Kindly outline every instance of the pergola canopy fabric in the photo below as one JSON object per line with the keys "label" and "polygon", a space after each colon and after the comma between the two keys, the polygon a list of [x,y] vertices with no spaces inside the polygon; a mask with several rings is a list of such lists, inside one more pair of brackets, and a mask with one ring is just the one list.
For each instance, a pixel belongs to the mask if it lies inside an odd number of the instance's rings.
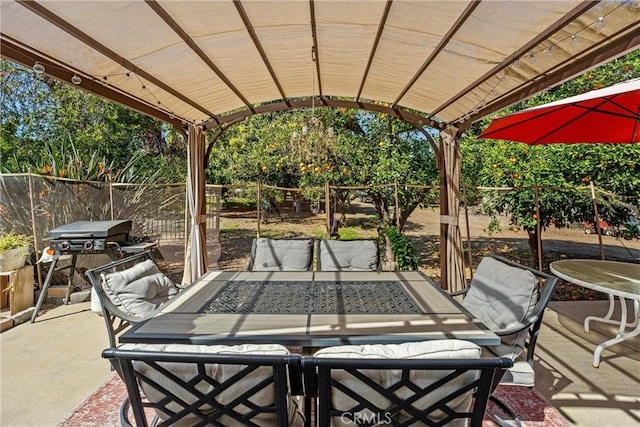
{"label": "pergola canopy fabric", "polygon": [[22,1],[4,0],[0,3],[2,56],[30,67],[40,61],[47,73],[70,82],[74,75],[81,77],[80,87],[176,125],[189,123],[208,127],[258,111],[289,108],[295,100],[316,98],[316,104],[338,100],[355,107],[369,103],[401,116],[406,110],[418,111],[428,125],[430,120],[463,128],[473,121],[635,48],[640,42],[640,10],[635,1],[427,1],[404,0],[386,1],[220,1]]}

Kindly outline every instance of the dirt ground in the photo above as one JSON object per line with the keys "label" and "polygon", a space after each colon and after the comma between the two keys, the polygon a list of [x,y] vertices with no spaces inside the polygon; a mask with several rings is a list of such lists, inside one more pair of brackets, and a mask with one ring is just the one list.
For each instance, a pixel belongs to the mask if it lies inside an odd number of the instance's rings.
{"label": "dirt ground", "polygon": [[[469,233],[464,211],[461,211],[460,225],[466,251],[470,243],[474,266],[487,254],[494,253],[527,265],[537,265],[537,260],[532,260],[527,240],[527,233],[510,226],[508,217],[499,217],[500,231],[491,234],[487,232],[491,217],[468,213]],[[258,228],[255,211],[223,211],[220,223],[220,249],[218,262],[210,258],[210,264],[216,268],[234,270],[245,269],[248,263],[251,241],[257,234]],[[584,258],[601,259],[601,253],[597,234],[585,234],[581,225],[577,224],[569,228],[550,228],[542,232],[543,270],[548,272],[550,261],[566,258]],[[439,213],[437,209],[419,209],[413,212],[404,230],[420,260],[420,270],[437,281],[440,277],[439,242]],[[307,236],[321,238],[327,235],[324,214],[271,212],[266,224],[260,224],[260,236],[277,238]],[[360,238],[377,237],[375,214],[372,205],[364,203],[354,203],[342,227],[350,228]],[[629,241],[609,236],[602,236],[603,248],[606,259],[630,262],[640,262],[640,240]],[[604,296],[576,286],[563,284],[557,289],[555,299],[598,299]],[[469,264],[466,257],[464,263]]]}

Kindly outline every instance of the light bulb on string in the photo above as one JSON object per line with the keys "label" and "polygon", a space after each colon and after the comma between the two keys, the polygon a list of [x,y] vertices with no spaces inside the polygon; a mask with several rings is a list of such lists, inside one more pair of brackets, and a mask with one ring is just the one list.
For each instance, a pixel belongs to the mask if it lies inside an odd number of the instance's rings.
{"label": "light bulb on string", "polygon": [[552,46],[549,46],[546,50],[546,55],[549,56],[553,56]]}
{"label": "light bulb on string", "polygon": [[535,57],[534,53],[531,53],[528,58],[528,60],[530,63],[534,63],[535,61]]}
{"label": "light bulb on string", "polygon": [[35,62],[35,63],[32,68],[35,73],[37,74],[41,74],[45,72],[45,67],[39,62]]}

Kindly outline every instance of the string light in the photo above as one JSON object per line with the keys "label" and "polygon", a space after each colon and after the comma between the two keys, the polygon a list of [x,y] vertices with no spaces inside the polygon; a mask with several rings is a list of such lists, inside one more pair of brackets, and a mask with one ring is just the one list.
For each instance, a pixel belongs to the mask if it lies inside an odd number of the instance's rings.
{"label": "string light", "polygon": [[39,62],[35,62],[35,63],[32,68],[35,73],[37,74],[41,74],[45,72],[45,67]]}
{"label": "string light", "polygon": [[[578,31],[571,34],[560,40],[553,42],[549,45],[536,51],[530,51],[526,57],[529,63],[532,64],[536,62],[536,54],[544,52],[546,56],[553,57],[553,48],[568,40],[572,43],[577,43],[578,39],[578,33],[589,28],[603,28],[605,25],[605,17],[621,7],[629,4],[629,0],[624,0],[617,5],[602,16],[600,16],[594,21],[586,25]],[[520,58],[514,58],[511,64],[505,70],[505,72],[487,93],[483,99],[472,110],[473,114],[479,113],[487,104],[487,98],[491,97],[496,98],[502,94],[495,88],[500,84],[504,84],[508,83],[507,74],[512,67],[520,65]],[[460,123],[470,119],[469,113],[468,113],[454,121]],[[640,1],[630,3],[640,8]],[[600,30],[596,32],[600,35]]]}
{"label": "string light", "polygon": [[[146,91],[155,99],[156,105],[166,113],[171,120],[179,119],[182,124],[193,123],[193,122],[177,115],[167,107],[163,108],[164,104],[150,91],[139,77],[133,72],[128,71],[126,72],[99,76],[89,76],[94,82],[98,82],[104,86],[108,86],[111,84],[109,80],[111,77],[124,76],[129,79],[136,77],[141,86],[142,90]],[[73,73],[70,82],[75,85],[80,85],[82,82],[82,77],[72,70],[66,67],[57,66],[56,64],[53,63],[46,65],[52,69]],[[41,62],[36,61],[30,70],[37,74],[43,74],[45,71],[45,67]]]}

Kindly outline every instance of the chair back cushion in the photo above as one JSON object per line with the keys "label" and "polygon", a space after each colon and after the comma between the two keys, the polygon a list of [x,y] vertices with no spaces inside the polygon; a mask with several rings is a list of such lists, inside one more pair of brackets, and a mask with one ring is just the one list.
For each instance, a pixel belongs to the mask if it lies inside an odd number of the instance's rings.
{"label": "chair back cushion", "polygon": [[[322,349],[315,353],[314,357],[323,358],[390,359],[478,359],[481,355],[481,348],[468,341],[451,339],[397,344],[353,345],[329,347]],[[393,390],[396,397],[404,401],[411,399],[414,394],[414,386],[424,388],[440,380],[451,372],[444,370],[411,370],[408,379],[413,386],[397,386],[407,379],[401,369],[362,369],[362,373],[382,387]],[[388,408],[393,404],[385,395],[376,392],[358,377],[345,370],[332,370],[332,380],[341,384],[355,395],[364,397],[378,408]],[[431,406],[460,389],[463,385],[475,381],[479,375],[479,371],[467,371],[453,380],[440,385],[436,391],[428,394],[413,403],[413,407],[422,410]],[[332,393],[332,406],[339,411],[349,411],[358,405],[358,401],[334,387]],[[447,402],[447,406],[457,412],[468,412],[472,405],[473,388]],[[342,417],[333,417],[332,425],[348,425],[354,422]],[[375,414],[364,408],[359,415],[360,419],[372,419],[381,414]],[[433,419],[443,419],[447,414],[438,410],[429,417]],[[405,422],[409,414],[400,413],[395,421]],[[465,419],[454,420],[446,425],[465,425]]]}
{"label": "chair back cushion", "polygon": [[280,239],[258,238],[255,242],[255,255],[253,265],[253,271],[305,271],[310,269],[312,261],[313,249],[313,239]]}
{"label": "chair back cushion", "polygon": [[318,248],[318,266],[320,271],[375,271],[378,269],[379,257],[379,253],[377,241],[373,240],[354,240],[350,241],[334,240],[320,240]]}
{"label": "chair back cushion", "polygon": [[[247,398],[257,407],[266,407],[275,405],[275,391],[272,383],[273,369],[266,365],[252,369],[244,365],[213,363],[199,364],[176,361],[151,363],[147,361],[133,360],[133,368],[140,376],[138,382],[146,398],[151,402],[157,403],[174,413],[183,411],[185,405],[192,405],[199,401],[200,396],[207,396],[221,406],[231,406],[233,410],[244,415],[249,414],[253,409],[241,403]],[[221,345],[147,344],[126,344],[120,347],[126,350],[161,352],[198,353],[236,355],[290,355],[289,351],[286,347],[276,344],[247,344],[232,346]],[[289,425],[300,425],[303,420],[299,399],[289,395],[287,404],[289,413]],[[261,426],[277,426],[276,413],[261,413],[250,420]],[[203,421],[196,414],[188,413],[177,423],[171,425],[190,426]],[[225,414],[216,420],[223,425],[236,425],[239,421]],[[199,412],[212,414],[217,408],[205,404],[196,408]],[[161,420],[166,420],[172,415],[156,407],[156,413]]]}
{"label": "chair back cushion", "polygon": [[102,273],[102,287],[113,304],[129,315],[137,317],[142,320],[153,314],[159,306],[178,293],[178,287],[158,269],[157,265],[152,260],[148,259],[121,271],[106,273]]}
{"label": "chair back cushion", "polygon": [[[462,304],[465,308],[492,330],[497,330],[512,327],[520,323],[534,310],[539,296],[537,280],[531,271],[506,264],[490,257],[485,257],[478,266]],[[502,346],[491,347],[493,352],[500,356],[515,358],[523,351],[528,331],[525,330],[517,334],[501,337]]]}

